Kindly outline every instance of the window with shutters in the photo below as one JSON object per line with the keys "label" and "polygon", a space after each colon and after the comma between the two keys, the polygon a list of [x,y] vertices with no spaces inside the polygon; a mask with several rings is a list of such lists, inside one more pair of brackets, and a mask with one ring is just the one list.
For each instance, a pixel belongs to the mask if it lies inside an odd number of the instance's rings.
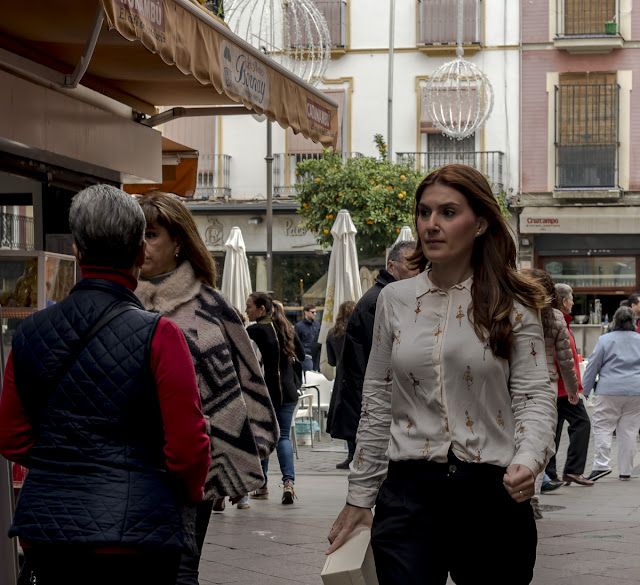
{"label": "window with shutters", "polygon": [[619,129],[619,87],[615,73],[608,72],[596,73],[562,73],[555,89],[556,153],[556,188],[597,189],[609,189],[618,187]]}
{"label": "window with shutters", "polygon": [[619,9],[617,0],[556,0],[556,12],[557,34],[561,36],[575,37],[605,35],[615,35],[618,31],[618,19]]}
{"label": "window with shutters", "polygon": [[[325,19],[330,36],[332,51],[332,57],[334,53],[333,49],[339,48],[344,49],[347,44],[347,7],[346,0],[312,0],[317,9]],[[318,34],[312,26],[308,30],[303,28],[297,30],[295,39],[293,25],[290,25],[290,29],[291,45],[299,48],[306,48],[310,47],[318,42]]]}
{"label": "window with shutters", "polygon": [[[418,0],[418,13],[419,17],[418,30],[418,45],[456,45],[457,41],[458,17],[458,0]],[[481,40],[481,0],[463,0],[463,45],[479,44]]]}

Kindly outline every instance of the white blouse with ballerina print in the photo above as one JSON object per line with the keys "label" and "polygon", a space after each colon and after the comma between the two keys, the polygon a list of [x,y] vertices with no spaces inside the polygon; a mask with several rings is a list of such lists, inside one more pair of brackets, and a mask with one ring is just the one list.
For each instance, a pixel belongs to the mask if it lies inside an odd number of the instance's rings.
{"label": "white blouse with ballerina print", "polygon": [[557,416],[555,392],[551,388],[546,364],[543,331],[538,313],[515,302],[512,311],[512,343],[510,360],[495,358],[488,344],[479,340],[469,319],[472,277],[445,292],[432,284],[426,271],[416,277],[389,284],[378,297],[372,344],[363,390],[361,418],[357,436],[357,446],[349,477],[348,504],[364,507],[373,507],[379,486],[386,475],[388,461],[417,459],[446,463],[449,447],[461,461],[507,466],[522,463],[537,476],[553,453]]}

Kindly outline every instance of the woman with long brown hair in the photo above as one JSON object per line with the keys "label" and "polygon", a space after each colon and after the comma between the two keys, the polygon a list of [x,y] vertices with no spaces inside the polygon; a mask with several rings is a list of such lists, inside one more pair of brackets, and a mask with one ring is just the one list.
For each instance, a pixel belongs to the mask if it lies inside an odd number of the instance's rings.
{"label": "woman with long brown hair", "polygon": [[[342,354],[347,326],[350,317],[356,306],[355,301],[344,301],[339,307],[338,312],[334,326],[328,333],[326,341],[327,351],[327,360],[330,366],[335,366],[336,368],[334,383],[327,418],[327,429],[332,429],[337,404],[340,404],[343,372]],[[347,441],[348,447],[348,455],[344,462],[336,464],[336,469],[348,469],[353,457],[355,450],[355,443],[352,441]]]}
{"label": "woman with long brown hair", "polygon": [[407,262],[423,270],[417,277],[387,285],[378,297],[372,349],[366,373],[355,457],[351,467],[347,502],[329,534],[332,553],[357,526],[372,526],[372,545],[380,584],[445,584],[449,574],[457,584],[487,583],[517,585],[531,582],[536,554],[537,533],[529,500],[534,493],[534,479],[553,452],[555,422],[555,397],[549,382],[539,312],[547,301],[539,283],[517,271],[515,242],[484,175],[465,165],[447,165],[426,176],[415,193],[416,250]]}
{"label": "woman with long brown hair", "polygon": [[[203,412],[209,419],[208,429],[211,443],[211,464],[207,477],[204,500],[196,509],[195,530],[198,555],[183,555],[177,582],[181,585],[197,585],[199,560],[214,501],[228,496],[236,503],[244,494],[262,484],[261,460],[273,450],[278,437],[275,414],[269,404],[268,396],[255,355],[245,329],[234,309],[215,288],[216,273],[215,264],[198,232],[194,219],[184,204],[168,194],[154,193],[138,198],[146,219],[146,253],[136,294],[146,309],[160,314],[175,322],[181,329],[186,337],[195,367]],[[251,432],[237,435],[237,424],[246,424]],[[233,430],[227,427],[233,420]]]}
{"label": "woman with long brown hair", "polygon": [[[539,282],[547,295],[548,303],[541,311],[541,319],[545,343],[545,350],[547,366],[552,387],[556,393],[561,379],[568,394],[568,401],[574,406],[580,403],[578,394],[579,380],[573,356],[570,334],[562,312],[555,307],[559,305],[559,298],[552,278],[545,270],[533,269],[527,273]],[[542,472],[536,477],[534,497],[530,500],[536,519],[541,519],[542,515],[539,505],[539,497],[544,483],[546,490],[552,490],[563,485],[563,483],[550,480],[545,483],[544,477],[546,473]]]}
{"label": "woman with long brown hair", "polygon": [[[293,504],[295,496],[294,488],[295,476],[293,450],[290,438],[290,432],[293,414],[298,400],[297,388],[293,373],[293,363],[295,359],[304,361],[304,347],[295,332],[291,323],[287,320],[281,303],[272,299],[271,295],[265,292],[253,292],[246,301],[246,312],[249,320],[256,322],[247,328],[248,335],[256,343],[261,354],[265,379],[280,428],[280,436],[276,449],[282,477],[283,489],[282,504]],[[253,499],[269,499],[268,482],[268,457],[261,461],[264,477],[264,484],[249,495]]]}

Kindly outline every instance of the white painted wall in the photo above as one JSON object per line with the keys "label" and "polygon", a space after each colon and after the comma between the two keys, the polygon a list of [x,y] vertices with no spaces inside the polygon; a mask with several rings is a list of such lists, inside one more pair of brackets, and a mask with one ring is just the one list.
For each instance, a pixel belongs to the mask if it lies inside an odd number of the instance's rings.
{"label": "white painted wall", "polygon": [[[377,155],[372,137],[377,132],[387,137],[387,89],[389,22],[389,0],[349,0],[349,53],[331,62],[327,68],[326,79],[353,78],[353,90],[349,113],[351,137],[350,150],[368,155]],[[503,175],[507,190],[517,191],[519,134],[519,3],[512,0],[483,0],[483,50],[469,58],[487,74],[494,88],[495,98],[493,111],[484,129],[476,136],[476,150],[496,150],[505,152]],[[417,112],[416,76],[426,76],[452,58],[433,58],[416,50],[417,0],[396,0],[393,117],[393,152],[418,150],[416,142]],[[221,122],[219,152],[231,155],[231,185],[233,199],[263,198],[266,193],[266,127],[249,116],[227,118]],[[276,124],[273,128],[273,153],[286,153],[286,132]],[[349,88],[349,82],[320,84],[319,88]]]}

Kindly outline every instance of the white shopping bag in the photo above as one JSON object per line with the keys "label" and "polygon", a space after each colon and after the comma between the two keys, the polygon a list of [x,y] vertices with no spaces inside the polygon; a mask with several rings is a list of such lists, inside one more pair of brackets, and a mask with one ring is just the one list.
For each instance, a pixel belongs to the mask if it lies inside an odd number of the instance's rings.
{"label": "white shopping bag", "polygon": [[355,530],[340,548],[328,556],[321,574],[324,585],[378,585],[373,555],[370,543],[370,530],[363,528]]}

